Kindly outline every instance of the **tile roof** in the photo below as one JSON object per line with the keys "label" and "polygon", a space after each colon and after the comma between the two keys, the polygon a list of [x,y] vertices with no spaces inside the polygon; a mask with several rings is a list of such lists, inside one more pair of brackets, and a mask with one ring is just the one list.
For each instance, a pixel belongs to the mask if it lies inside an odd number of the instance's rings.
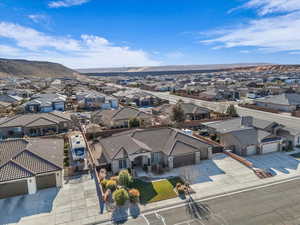
{"label": "tile roof", "polygon": [[45,138],[38,138],[36,139],[15,139],[0,141],[0,182],[22,178],[36,175],[37,174],[60,170],[63,168],[63,153],[64,143],[63,139]]}
{"label": "tile roof", "polygon": [[127,155],[133,154],[140,151],[161,152],[165,153],[166,155],[181,154],[197,151],[201,149],[206,149],[211,145],[203,141],[193,137],[185,134],[178,130],[171,128],[157,128],[153,129],[137,129],[123,132],[104,139],[99,139],[99,142],[103,149],[106,153],[110,160],[116,158],[124,157],[124,149]]}
{"label": "tile roof", "polygon": [[263,99],[255,100],[257,102],[261,102],[277,104],[282,105],[290,105],[288,106],[295,105],[300,105],[300,94],[294,93],[284,93],[284,94],[269,96]]}
{"label": "tile roof", "polygon": [[3,127],[29,127],[34,125],[39,126],[45,126],[55,124],[57,124],[61,122],[70,121],[70,117],[69,117],[65,114],[61,112],[58,112],[54,111],[56,112],[44,113],[30,114],[18,115],[11,117],[9,117],[4,120],[0,122],[0,128]]}
{"label": "tile roof", "polygon": [[102,118],[103,121],[120,120],[127,120],[133,118],[151,118],[152,116],[152,115],[139,110],[131,107],[125,107],[115,110],[103,110],[96,113],[95,114],[99,116],[102,116],[103,120]]}
{"label": "tile roof", "polygon": [[[203,123],[203,125],[214,129],[218,132],[223,133],[229,132],[235,130],[237,130],[245,126],[240,125],[242,124],[242,117],[238,117],[240,118],[237,118],[226,120],[210,122]],[[264,129],[268,127],[273,124],[276,124],[276,122],[272,122],[255,118],[251,118],[253,119],[253,127],[260,129]]]}

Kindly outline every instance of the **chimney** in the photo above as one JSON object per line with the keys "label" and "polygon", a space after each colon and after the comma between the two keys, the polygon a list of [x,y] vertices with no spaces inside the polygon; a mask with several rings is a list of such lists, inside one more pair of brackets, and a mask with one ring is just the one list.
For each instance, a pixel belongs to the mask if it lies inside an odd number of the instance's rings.
{"label": "chimney", "polygon": [[241,117],[241,126],[250,127],[254,126],[253,125],[253,117],[249,116],[244,116],[246,117]]}

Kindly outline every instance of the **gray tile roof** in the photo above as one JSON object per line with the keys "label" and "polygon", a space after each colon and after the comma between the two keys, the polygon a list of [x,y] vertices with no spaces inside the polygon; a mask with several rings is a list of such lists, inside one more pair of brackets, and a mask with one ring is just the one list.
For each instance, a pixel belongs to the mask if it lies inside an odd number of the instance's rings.
{"label": "gray tile roof", "polygon": [[178,130],[171,128],[157,128],[155,129],[144,129],[146,130],[138,129],[132,130],[113,135],[110,137],[102,139],[99,139],[99,143],[101,144],[102,148],[106,153],[110,160],[125,157],[124,153],[125,154],[133,154],[142,151],[158,152],[162,152],[167,155],[173,155],[184,154],[197,151],[204,149],[207,149],[210,145],[201,140],[195,138],[191,136],[185,134]]}
{"label": "gray tile roof", "polygon": [[45,138],[38,138],[36,139],[15,139],[0,141],[0,182],[22,178],[36,175],[37,174],[60,170],[63,168],[63,153],[64,143],[63,139]]}
{"label": "gray tile roof", "polygon": [[60,94],[52,93],[50,94],[37,94],[33,96],[32,95],[32,100],[25,103],[25,106],[30,105],[35,105],[37,104],[44,107],[51,106],[53,102],[65,102],[66,100],[66,96]]}
{"label": "gray tile roof", "polygon": [[37,126],[45,126],[54,124],[58,124],[61,122],[70,121],[70,117],[65,114],[61,112],[52,112],[50,113],[44,113],[30,114],[18,115],[11,117],[6,118],[4,121],[0,121],[0,128],[5,127],[29,127],[34,125]]}
{"label": "gray tile roof", "polygon": [[277,104],[282,105],[290,105],[288,106],[295,105],[300,105],[300,94],[292,93],[284,93],[284,94],[269,96],[264,99],[260,99],[255,101],[257,102],[261,102]]}
{"label": "gray tile roof", "polygon": [[243,129],[235,130],[228,133],[233,136],[241,145],[241,146],[246,147],[250,145],[257,145],[258,143],[258,136],[257,131],[253,128],[241,128]]}
{"label": "gray tile roof", "polygon": [[102,120],[104,121],[119,120],[128,120],[134,118],[143,118],[145,119],[153,117],[151,116],[153,115],[144,112],[132,107],[125,107],[115,110],[103,110],[96,113],[98,116],[102,116]]}
{"label": "gray tile roof", "polygon": [[[229,120],[220,121],[208,122],[202,124],[206,126],[214,129],[218,132],[221,133],[225,133],[242,128],[243,126],[241,125],[242,117],[238,117],[240,118],[229,119]],[[255,118],[253,118],[253,127],[260,129],[265,129],[270,126],[272,125],[276,125],[278,123],[259,119]]]}
{"label": "gray tile roof", "polygon": [[181,103],[181,106],[184,111],[185,114],[206,114],[210,112],[210,110],[206,108],[198,106],[192,103]]}

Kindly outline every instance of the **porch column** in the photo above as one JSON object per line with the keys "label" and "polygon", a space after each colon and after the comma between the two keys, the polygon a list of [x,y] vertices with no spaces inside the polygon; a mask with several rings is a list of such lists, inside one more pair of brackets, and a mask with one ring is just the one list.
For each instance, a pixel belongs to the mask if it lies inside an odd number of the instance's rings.
{"label": "porch column", "polygon": [[169,156],[168,159],[168,165],[169,169],[173,169],[173,161],[174,157],[173,156]]}
{"label": "porch column", "polygon": [[62,170],[58,172],[57,171],[55,175],[56,177],[56,187],[62,187],[63,185],[63,180],[62,182],[63,176],[63,170]]}
{"label": "porch column", "polygon": [[195,152],[195,164],[199,164],[200,162],[200,151],[196,151],[198,152]]}
{"label": "porch column", "polygon": [[36,182],[36,178],[35,177],[31,177],[27,179],[28,193],[29,194],[35,194],[37,190]]}

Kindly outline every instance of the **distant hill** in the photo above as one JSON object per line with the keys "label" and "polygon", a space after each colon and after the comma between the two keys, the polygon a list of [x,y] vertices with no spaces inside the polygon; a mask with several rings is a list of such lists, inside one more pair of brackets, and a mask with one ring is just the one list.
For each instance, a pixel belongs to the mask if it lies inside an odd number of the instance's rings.
{"label": "distant hill", "polygon": [[219,64],[197,65],[175,65],[163,66],[141,67],[126,67],[104,68],[99,68],[81,69],[77,69],[75,70],[81,73],[114,73],[141,72],[145,72],[172,71],[191,71],[195,70],[196,71],[201,70],[205,71],[206,70],[216,70],[229,69],[240,68],[249,67],[264,66],[269,65],[271,64],[263,63],[241,63],[237,64]]}
{"label": "distant hill", "polygon": [[196,73],[215,72],[225,71],[240,72],[262,72],[269,71],[281,73],[284,72],[300,72],[300,65],[285,65],[262,63],[242,63],[238,64],[222,64],[200,65],[181,65],[167,66],[145,67],[133,67],[111,68],[106,68],[84,69],[77,69],[77,71],[81,73],[86,75],[97,76],[106,76],[139,75],[176,75]]}
{"label": "distant hill", "polygon": [[43,78],[50,77],[73,77],[79,73],[77,72],[57,63],[38,61],[34,61],[14,59],[4,59],[0,58],[0,77],[4,77],[17,76],[21,77],[24,76],[45,77]]}

